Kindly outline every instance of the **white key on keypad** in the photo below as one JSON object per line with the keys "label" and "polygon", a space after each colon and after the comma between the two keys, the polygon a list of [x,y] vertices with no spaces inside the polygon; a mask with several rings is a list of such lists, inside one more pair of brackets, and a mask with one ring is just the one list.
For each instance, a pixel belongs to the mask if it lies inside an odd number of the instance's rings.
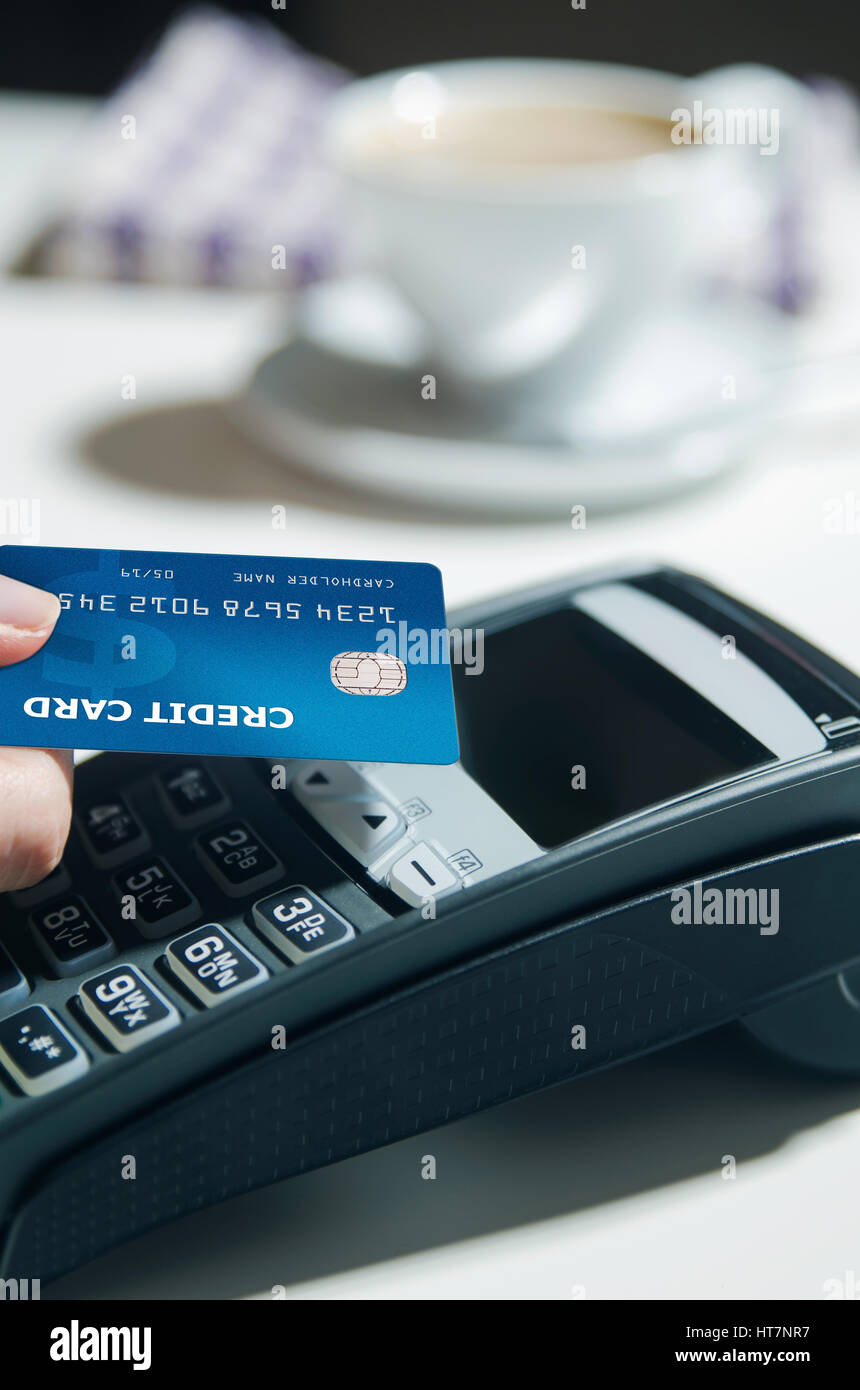
{"label": "white key on keypad", "polygon": [[366,866],[377,858],[386,845],[404,834],[405,824],[401,816],[387,803],[378,798],[357,800],[322,800],[313,806],[314,817],[332,837],[362,865]]}
{"label": "white key on keypad", "polygon": [[429,899],[434,899],[461,886],[460,879],[427,841],[419,841],[394,864],[388,875],[388,887],[412,907],[420,907]]}
{"label": "white key on keypad", "polygon": [[295,772],[290,785],[295,797],[315,815],[315,805],[322,799],[373,795],[373,789],[349,763],[333,761],[302,761]]}

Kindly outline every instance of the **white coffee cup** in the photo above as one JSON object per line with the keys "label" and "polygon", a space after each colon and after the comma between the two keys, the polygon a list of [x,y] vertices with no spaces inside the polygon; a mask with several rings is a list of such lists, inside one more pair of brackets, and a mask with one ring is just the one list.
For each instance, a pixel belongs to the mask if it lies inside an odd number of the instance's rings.
{"label": "white coffee cup", "polygon": [[[616,112],[671,121],[692,105],[778,100],[781,108],[797,109],[799,85],[763,67],[729,69],[694,80],[631,67],[562,60],[490,59],[430,65],[416,73],[402,70],[357,81],[335,97],[327,124],[326,151],[346,183],[355,223],[362,228],[362,260],[383,271],[421,318],[435,353],[463,383],[499,386],[532,376],[562,356],[579,382],[602,366],[630,322],[658,300],[679,290],[702,261],[713,258],[718,227],[742,182],[759,191],[773,188],[778,160],[718,143],[598,161],[536,162],[450,158],[433,147],[437,117],[462,110],[535,107]],[[379,153],[381,132],[396,153]]]}

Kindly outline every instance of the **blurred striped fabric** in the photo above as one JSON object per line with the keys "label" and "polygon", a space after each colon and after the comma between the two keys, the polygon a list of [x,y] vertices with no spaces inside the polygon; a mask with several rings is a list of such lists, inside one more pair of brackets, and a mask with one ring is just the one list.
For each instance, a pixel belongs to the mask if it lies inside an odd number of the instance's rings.
{"label": "blurred striped fabric", "polygon": [[339,269],[339,251],[331,232],[338,224],[334,179],[318,158],[319,131],[330,94],[348,78],[346,72],[295,47],[267,21],[234,17],[212,9],[194,9],[176,21],[155,49],[94,116],[58,193],[57,213],[38,253],[37,268],[47,274],[190,284],[215,284],[286,289],[302,285]]}

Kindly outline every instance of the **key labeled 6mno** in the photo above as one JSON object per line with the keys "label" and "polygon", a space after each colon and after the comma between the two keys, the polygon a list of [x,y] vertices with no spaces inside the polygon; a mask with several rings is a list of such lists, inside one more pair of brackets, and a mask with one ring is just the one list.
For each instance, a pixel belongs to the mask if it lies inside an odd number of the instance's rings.
{"label": "key labeled 6mno", "polygon": [[232,998],[268,978],[269,972],[234,936],[217,923],[211,923],[200,927],[172,942],[167,948],[166,955],[170,969],[202,1004],[209,1008],[228,998]]}

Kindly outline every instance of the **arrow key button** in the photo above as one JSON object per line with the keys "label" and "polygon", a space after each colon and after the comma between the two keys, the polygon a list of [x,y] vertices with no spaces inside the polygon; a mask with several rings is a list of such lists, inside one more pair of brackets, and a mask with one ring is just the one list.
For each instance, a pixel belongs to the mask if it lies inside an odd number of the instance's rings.
{"label": "arrow key button", "polygon": [[364,867],[372,863],[387,845],[405,834],[405,822],[395,809],[383,800],[375,798],[357,798],[350,800],[319,800],[312,808],[313,815],[328,833]]}

